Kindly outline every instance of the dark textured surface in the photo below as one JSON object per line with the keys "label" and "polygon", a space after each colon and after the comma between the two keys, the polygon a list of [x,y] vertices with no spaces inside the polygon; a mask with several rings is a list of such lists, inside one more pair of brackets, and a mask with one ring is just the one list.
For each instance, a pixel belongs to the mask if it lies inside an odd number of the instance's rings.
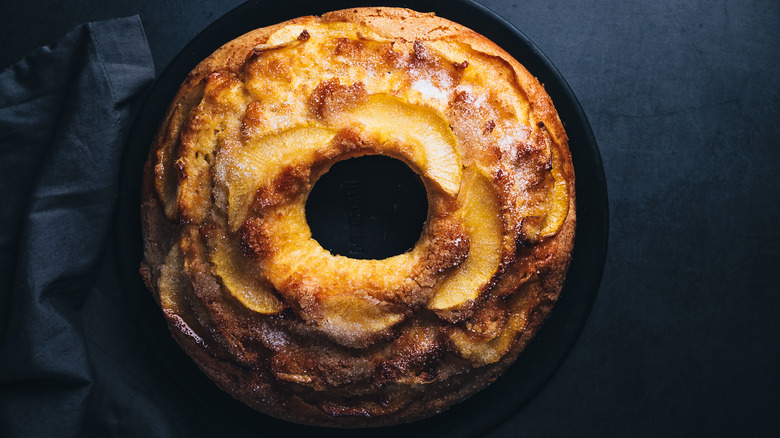
{"label": "dark textured surface", "polygon": [[364,156],[335,163],[315,184],[306,201],[306,218],[313,237],[324,248],[333,254],[362,259],[381,259],[401,254],[414,247],[422,232],[428,211],[426,190],[421,179],[410,167],[400,160],[384,156]]}
{"label": "dark textured surface", "polygon": [[[589,320],[576,345],[556,375],[532,401],[491,435],[497,437],[526,436],[780,435],[780,319],[779,266],[780,253],[780,83],[780,3],[769,1],[622,2],[618,1],[507,2],[486,0],[482,3],[513,23],[544,51],[568,81],[589,118],[603,157],[610,195],[610,248],[601,288]],[[0,6],[0,69],[40,45],[51,43],[78,23],[138,13],[143,21],[158,73],[192,37],[239,1],[130,1],[4,2]],[[154,364],[140,358],[127,358],[126,366],[115,371],[137,376],[138,386],[159,380],[140,376]],[[156,403],[174,413],[179,401],[157,387],[141,403]],[[186,435],[195,431],[184,425],[170,425]],[[115,421],[126,420],[118,406]]]}

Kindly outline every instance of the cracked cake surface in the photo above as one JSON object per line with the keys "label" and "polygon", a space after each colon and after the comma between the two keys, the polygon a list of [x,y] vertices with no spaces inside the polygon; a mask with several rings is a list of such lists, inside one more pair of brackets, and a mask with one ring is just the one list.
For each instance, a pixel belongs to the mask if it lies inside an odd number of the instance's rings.
{"label": "cracked cake surface", "polygon": [[[144,256],[140,271],[159,305],[177,342],[218,386],[237,399],[266,414],[304,424],[340,427],[374,427],[413,421],[440,412],[492,382],[511,365],[547,317],[562,288],[574,240],[575,218],[574,174],[565,130],[543,86],[518,62],[488,39],[462,26],[432,14],[394,8],[358,8],[299,18],[252,31],[224,45],[191,71],[172,102],[156,136],[145,167],[142,206]],[[378,261],[331,254],[313,239],[305,217],[305,202],[314,184],[335,162],[365,155],[384,155],[403,161],[420,176],[427,194],[428,214],[420,238],[410,251]]]}

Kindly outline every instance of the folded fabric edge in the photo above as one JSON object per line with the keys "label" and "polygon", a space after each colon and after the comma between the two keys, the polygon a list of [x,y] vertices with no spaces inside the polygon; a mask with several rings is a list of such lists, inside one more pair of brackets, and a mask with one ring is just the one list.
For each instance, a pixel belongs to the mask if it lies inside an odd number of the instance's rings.
{"label": "folded fabric edge", "polygon": [[[153,81],[155,76],[154,63],[140,16],[136,15],[103,21],[98,21],[87,23],[88,28],[110,86],[115,103],[120,104],[130,97],[135,97],[138,87],[147,81]],[[138,41],[137,45],[127,45],[126,41]]]}

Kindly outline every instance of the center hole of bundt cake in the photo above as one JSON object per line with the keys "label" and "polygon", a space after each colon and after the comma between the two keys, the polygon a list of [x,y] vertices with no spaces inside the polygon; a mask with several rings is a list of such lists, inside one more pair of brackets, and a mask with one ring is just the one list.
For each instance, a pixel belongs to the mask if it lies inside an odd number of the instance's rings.
{"label": "center hole of bundt cake", "polygon": [[314,239],[323,247],[334,254],[360,259],[382,259],[403,253],[412,248],[420,237],[428,209],[426,191],[420,178],[410,167],[400,160],[384,156],[373,155],[349,159],[335,163],[315,184],[306,203],[306,217]]}

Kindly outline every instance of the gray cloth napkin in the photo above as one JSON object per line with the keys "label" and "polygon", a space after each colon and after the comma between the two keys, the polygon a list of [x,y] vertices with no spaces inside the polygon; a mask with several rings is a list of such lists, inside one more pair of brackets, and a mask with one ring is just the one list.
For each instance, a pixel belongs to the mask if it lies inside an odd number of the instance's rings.
{"label": "gray cloth napkin", "polygon": [[[107,245],[117,196],[121,155],[135,106],[155,78],[153,62],[140,19],[136,16],[81,25],[50,46],[41,48],[0,73],[0,301],[0,436],[171,436],[186,433],[187,425],[177,425],[169,407],[177,404],[164,386],[165,377],[155,375],[142,341],[124,307]],[[99,276],[103,286],[94,286]]]}

